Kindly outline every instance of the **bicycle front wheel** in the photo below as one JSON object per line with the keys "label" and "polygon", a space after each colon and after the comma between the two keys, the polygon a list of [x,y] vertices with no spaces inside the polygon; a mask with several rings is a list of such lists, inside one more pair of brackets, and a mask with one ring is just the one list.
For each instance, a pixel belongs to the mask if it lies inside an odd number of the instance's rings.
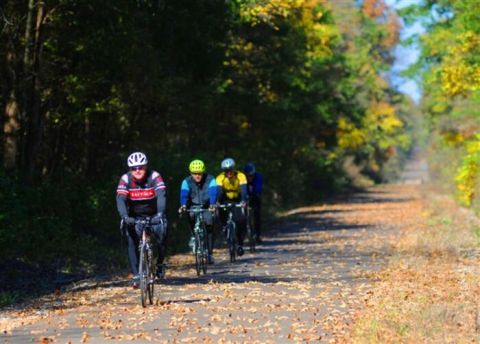
{"label": "bicycle front wheel", "polygon": [[204,275],[205,274],[207,273],[208,257],[208,235],[205,227],[202,228],[203,234],[203,235],[201,239],[201,249],[202,253],[201,258],[201,267]]}
{"label": "bicycle front wheel", "polygon": [[148,247],[147,252],[147,258],[148,256],[147,263],[147,274],[148,278],[147,283],[147,289],[148,299],[150,304],[153,304],[154,291],[155,279],[155,265],[154,263],[155,261],[152,249]]}
{"label": "bicycle front wheel", "polygon": [[197,276],[200,276],[202,268],[201,266],[202,264],[202,251],[201,240],[199,235],[197,231],[195,234],[195,248],[194,252],[195,260],[195,264]]}
{"label": "bicycle front wheel", "polygon": [[139,267],[140,288],[141,294],[141,303],[143,307],[146,307],[147,300],[148,294],[149,270],[147,262],[147,250],[146,245],[147,244],[143,243],[140,248]]}
{"label": "bicycle front wheel", "polygon": [[227,237],[229,252],[230,258],[230,262],[235,262],[236,258],[236,245],[237,247],[236,241],[236,237],[235,224],[233,223],[228,223],[227,226]]}

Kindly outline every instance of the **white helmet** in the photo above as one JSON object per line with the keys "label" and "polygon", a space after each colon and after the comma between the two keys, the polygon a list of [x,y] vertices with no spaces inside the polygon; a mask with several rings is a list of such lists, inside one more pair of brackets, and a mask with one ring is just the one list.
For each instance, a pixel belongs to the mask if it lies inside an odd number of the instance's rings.
{"label": "white helmet", "polygon": [[142,166],[147,164],[148,162],[148,160],[145,154],[141,152],[135,152],[131,154],[130,154],[127,160],[128,166],[129,167]]}
{"label": "white helmet", "polygon": [[227,170],[233,170],[235,166],[235,161],[231,158],[225,158],[221,163],[221,169],[226,171]]}

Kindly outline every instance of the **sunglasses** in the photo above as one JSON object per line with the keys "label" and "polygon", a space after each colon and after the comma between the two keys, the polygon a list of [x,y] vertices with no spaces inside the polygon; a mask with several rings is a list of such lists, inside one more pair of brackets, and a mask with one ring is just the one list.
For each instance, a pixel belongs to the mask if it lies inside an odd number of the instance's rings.
{"label": "sunglasses", "polygon": [[146,168],[143,166],[138,166],[130,168],[131,171],[138,171],[143,170]]}

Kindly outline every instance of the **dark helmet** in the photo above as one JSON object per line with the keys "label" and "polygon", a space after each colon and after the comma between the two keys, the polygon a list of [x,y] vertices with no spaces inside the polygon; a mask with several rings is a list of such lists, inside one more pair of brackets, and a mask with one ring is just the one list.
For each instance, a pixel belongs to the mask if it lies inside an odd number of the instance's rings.
{"label": "dark helmet", "polygon": [[254,173],[256,172],[255,165],[253,163],[249,162],[244,166],[244,170],[245,174],[250,175],[256,174]]}

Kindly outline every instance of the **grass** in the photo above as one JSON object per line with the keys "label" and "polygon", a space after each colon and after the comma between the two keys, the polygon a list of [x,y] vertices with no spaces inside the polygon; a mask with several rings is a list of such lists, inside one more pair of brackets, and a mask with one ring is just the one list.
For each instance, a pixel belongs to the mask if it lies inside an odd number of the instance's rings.
{"label": "grass", "polygon": [[0,292],[0,308],[10,305],[16,302],[20,299],[20,294],[16,292],[8,291],[2,291],[4,292]]}

